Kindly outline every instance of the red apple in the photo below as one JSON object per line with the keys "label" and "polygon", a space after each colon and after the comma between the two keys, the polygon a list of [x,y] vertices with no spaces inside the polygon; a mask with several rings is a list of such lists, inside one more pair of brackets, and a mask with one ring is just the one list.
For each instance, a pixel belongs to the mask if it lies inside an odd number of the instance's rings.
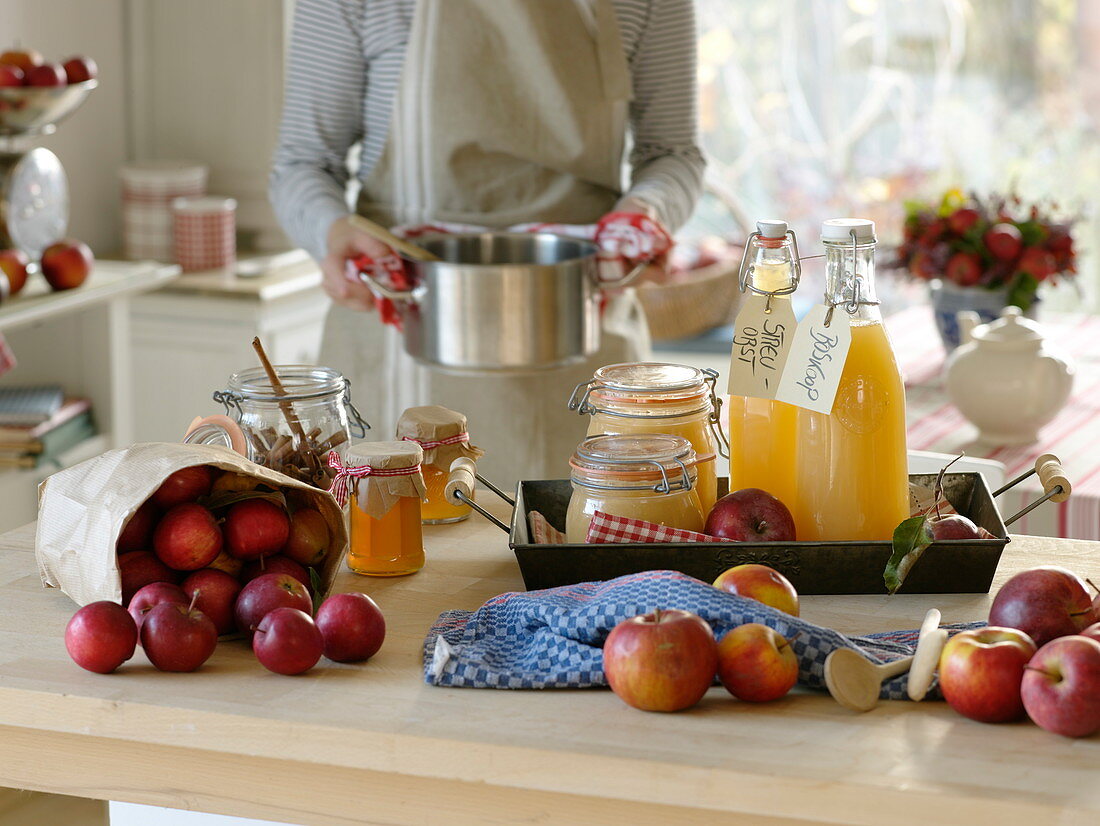
{"label": "red apple", "polygon": [[747,563],[732,567],[724,572],[713,582],[713,586],[733,594],[756,600],[793,616],[799,616],[800,607],[798,594],[793,585],[779,572],[768,566],[752,563]]}
{"label": "red apple", "polygon": [[610,687],[628,705],[647,711],[678,711],[695,705],[703,696],[714,680],[717,664],[717,648],[711,627],[697,615],[683,610],[658,610],[622,621],[609,634],[603,647],[603,667]]}
{"label": "red apple", "polygon": [[717,501],[708,515],[704,529],[707,534],[735,541],[794,541],[796,537],[794,521],[787,507],[771,494],[757,488],[746,488],[728,494]]}
{"label": "red apple", "polygon": [[1028,247],[1024,252],[1017,265],[1018,270],[1029,274],[1041,282],[1057,271],[1057,263],[1052,253],[1045,249],[1038,247]]}
{"label": "red apple", "polygon": [[180,586],[186,597],[195,599],[195,607],[209,618],[215,625],[218,635],[230,633],[236,628],[234,611],[237,598],[242,588],[241,583],[234,577],[224,571],[211,568],[203,568],[189,575]]}
{"label": "red apple", "polygon": [[330,538],[328,525],[323,516],[318,510],[311,508],[302,508],[294,512],[290,519],[290,530],[289,537],[281,553],[304,566],[316,565],[322,561],[328,549]]}
{"label": "red apple", "polygon": [[303,566],[291,559],[280,554],[260,558],[245,564],[242,573],[242,581],[246,583],[266,573],[280,573],[290,575],[306,586],[307,590],[312,594],[312,587],[308,571]]}
{"label": "red apple", "polygon": [[1095,640],[1100,642],[1100,622],[1097,622],[1081,631],[1081,635]]}
{"label": "red apple", "polygon": [[53,290],[58,291],[79,287],[86,279],[90,273],[94,262],[94,256],[86,244],[73,238],[53,243],[43,251],[40,264],[43,275]]}
{"label": "red apple", "polygon": [[1036,645],[1027,634],[1016,629],[991,626],[957,633],[945,645],[939,661],[939,682],[945,698],[951,707],[966,717],[983,722],[1005,722],[1022,718],[1024,711],[1020,689],[1025,667],[1036,651]]}
{"label": "red apple", "polygon": [[137,630],[133,618],[122,606],[110,601],[99,601],[88,604],[77,611],[67,625],[65,632],[65,646],[71,658],[82,668],[98,673],[110,673],[134,655],[137,639]]}
{"label": "red apple", "polygon": [[295,675],[310,670],[319,660],[323,651],[322,634],[308,613],[298,609],[287,607],[279,607],[267,613],[259,623],[252,641],[253,650],[261,664],[273,672],[286,675]]}
{"label": "red apple", "polygon": [[245,585],[239,595],[235,605],[235,616],[237,628],[250,636],[252,632],[266,614],[278,607],[296,608],[307,613],[312,613],[312,602],[306,588],[295,578],[285,574],[272,573],[260,576]]}
{"label": "red apple", "polygon": [[342,593],[333,595],[323,601],[317,612],[316,624],[322,635],[324,643],[324,654],[328,659],[338,662],[357,662],[367,660],[379,650],[385,637],[385,620],[377,604],[367,595],[360,593]]}
{"label": "red apple", "polygon": [[948,280],[961,286],[974,286],[980,281],[982,273],[982,264],[980,256],[974,253],[959,252],[955,254],[948,260],[945,271],[945,275]]}
{"label": "red apple", "polygon": [[1016,259],[1023,247],[1021,231],[1012,223],[998,223],[987,230],[983,237],[985,245],[993,256],[1002,261],[1012,261]]}
{"label": "red apple", "polygon": [[941,517],[929,520],[929,525],[934,541],[975,539],[982,537],[975,523],[967,517],[956,514],[949,514]]}
{"label": "red apple", "polygon": [[185,503],[176,506],[167,511],[155,528],[153,538],[154,551],[165,564],[177,570],[192,571],[208,566],[218,555],[222,548],[222,533],[212,513],[198,503]]}
{"label": "red apple", "polygon": [[232,505],[227,512],[223,528],[226,541],[226,550],[233,556],[247,561],[278,553],[287,542],[290,531],[290,521],[285,510],[277,505],[262,499],[249,499]]}
{"label": "red apple", "polygon": [[785,696],[797,682],[799,665],[790,643],[777,631],[759,623],[748,623],[736,627],[723,636],[717,648],[718,657],[717,674],[724,687],[734,696],[741,700],[753,702],[766,702]]}
{"label": "red apple", "polygon": [[1077,633],[1099,619],[1094,605],[1083,581],[1070,571],[1056,566],[1043,566],[1018,573],[1005,582],[995,597],[990,610],[989,624],[1020,629],[1029,635],[1041,647],[1054,638]]}
{"label": "red apple", "polygon": [[53,87],[66,85],[66,74],[64,68],[59,64],[50,62],[36,66],[25,72],[25,85],[39,87]]}
{"label": "red apple", "polygon": [[146,550],[152,548],[152,535],[160,513],[150,501],[146,501],[135,511],[124,525],[116,542],[116,551],[121,554],[133,551]]}
{"label": "red apple", "polygon": [[154,582],[176,583],[179,579],[179,574],[167,566],[151,551],[135,551],[118,555],[118,563],[122,592],[122,604],[127,607],[134,594],[143,587]]}
{"label": "red apple", "polygon": [[960,235],[964,234],[979,222],[981,215],[978,210],[971,207],[965,207],[955,210],[948,218],[948,225],[953,232]]}
{"label": "red apple", "polygon": [[0,87],[19,87],[24,85],[25,76],[23,70],[17,66],[5,64],[0,64]]}
{"label": "red apple", "polygon": [[75,56],[64,62],[63,67],[68,83],[71,84],[88,81],[96,78],[98,74],[98,68],[96,62],[91,58],[80,56]]}
{"label": "red apple", "polygon": [[190,598],[179,586],[166,582],[155,582],[147,585],[138,590],[130,601],[127,608],[134,620],[139,634],[145,619],[148,614],[155,606],[165,602],[178,604],[186,606],[190,604]]}
{"label": "red apple", "polygon": [[21,49],[17,48],[3,52],[0,56],[0,64],[18,67],[25,74],[35,67],[43,64],[44,58],[40,53],[33,49]]}
{"label": "red apple", "polygon": [[[0,250],[0,270],[7,281],[7,288],[0,287],[0,300],[8,296],[14,296],[21,291],[27,280],[27,268],[29,260],[25,253],[17,249]],[[2,81],[2,69],[6,67],[0,66],[0,86],[4,85]]]}
{"label": "red apple", "polygon": [[1033,721],[1046,730],[1069,737],[1086,737],[1100,730],[1100,641],[1080,635],[1071,635],[1058,638],[1046,644],[1033,656],[1024,675],[1021,690],[1024,707]]}
{"label": "red apple", "polygon": [[151,500],[160,508],[167,509],[176,505],[195,501],[211,492],[215,470],[207,465],[198,465],[181,469],[169,475],[152,495]]}
{"label": "red apple", "polygon": [[169,603],[160,603],[147,614],[140,633],[142,646],[149,660],[158,670],[174,672],[192,672],[208,661],[217,644],[217,631],[212,621],[192,606]]}

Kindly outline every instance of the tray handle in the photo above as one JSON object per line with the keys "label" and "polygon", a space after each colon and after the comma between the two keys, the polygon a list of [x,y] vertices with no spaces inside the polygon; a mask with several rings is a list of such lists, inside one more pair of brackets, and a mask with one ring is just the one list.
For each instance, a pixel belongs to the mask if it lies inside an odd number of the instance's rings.
{"label": "tray handle", "polygon": [[514,508],[515,502],[495,486],[477,474],[475,462],[467,457],[459,457],[452,462],[444,492],[444,498],[449,501],[468,505],[505,532],[510,533],[510,527],[498,519],[475,502],[473,496],[475,481],[480,481]]}
{"label": "tray handle", "polygon": [[1048,452],[1037,457],[1034,467],[1011,481],[993,493],[994,498],[1034,474],[1038,475],[1044,490],[1043,496],[1030,504],[1005,521],[1007,527],[1046,501],[1064,502],[1071,496],[1072,486],[1057,456]]}

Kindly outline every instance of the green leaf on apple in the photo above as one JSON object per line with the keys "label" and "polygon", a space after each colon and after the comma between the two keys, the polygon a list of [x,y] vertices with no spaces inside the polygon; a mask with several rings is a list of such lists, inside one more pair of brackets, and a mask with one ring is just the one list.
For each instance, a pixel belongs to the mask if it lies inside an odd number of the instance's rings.
{"label": "green leaf on apple", "polygon": [[252,499],[264,499],[279,507],[286,509],[287,505],[285,495],[281,491],[260,490],[233,491],[224,491],[210,495],[199,500],[199,504],[212,511],[231,506],[240,502]]}
{"label": "green leaf on apple", "polygon": [[316,616],[321,604],[324,600],[325,596],[324,591],[324,583],[320,575],[315,567],[309,565],[308,570],[313,597],[313,615]]}
{"label": "green leaf on apple", "polygon": [[933,540],[931,529],[927,517],[923,514],[902,521],[894,531],[892,542],[893,552],[884,571],[884,582],[889,594],[895,594],[904,581],[910,570]]}

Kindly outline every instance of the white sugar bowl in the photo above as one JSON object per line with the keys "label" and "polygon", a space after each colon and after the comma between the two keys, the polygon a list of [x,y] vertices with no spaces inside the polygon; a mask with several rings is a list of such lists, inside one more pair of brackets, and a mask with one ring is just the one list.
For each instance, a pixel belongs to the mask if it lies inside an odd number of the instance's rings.
{"label": "white sugar bowl", "polygon": [[981,325],[977,313],[965,311],[957,314],[962,342],[947,361],[946,385],[949,396],[965,417],[979,429],[979,441],[1001,445],[1029,444],[1037,440],[1040,428],[1052,420],[1067,402],[1073,384],[1074,368],[1071,359],[1045,341],[1041,325],[1023,317],[1019,307],[1007,306],[996,321]]}

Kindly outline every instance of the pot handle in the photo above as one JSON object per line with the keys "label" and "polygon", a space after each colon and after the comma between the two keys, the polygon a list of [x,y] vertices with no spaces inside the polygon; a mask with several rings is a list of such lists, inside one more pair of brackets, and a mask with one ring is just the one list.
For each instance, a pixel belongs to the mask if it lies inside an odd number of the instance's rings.
{"label": "pot handle", "polygon": [[369,272],[359,271],[360,278],[376,296],[396,301],[404,301],[417,303],[423,291],[418,287],[411,290],[396,290],[383,284],[375,279]]}
{"label": "pot handle", "polygon": [[[633,269],[620,279],[611,281],[607,281],[601,280],[597,274],[594,278],[597,286],[602,289],[619,289],[628,286],[636,280],[653,261],[653,258],[649,258],[636,265]],[[598,274],[598,264],[594,271]]]}

